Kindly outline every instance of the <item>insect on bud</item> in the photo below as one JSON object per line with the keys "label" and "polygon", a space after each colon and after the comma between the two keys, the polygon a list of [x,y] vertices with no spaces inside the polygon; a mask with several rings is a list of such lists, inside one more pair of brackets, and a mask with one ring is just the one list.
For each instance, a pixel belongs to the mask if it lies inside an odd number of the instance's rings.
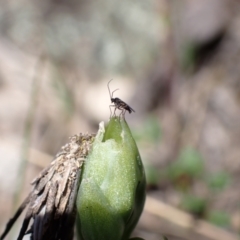
{"label": "insect on bud", "polygon": [[81,240],[127,240],[138,221],[143,209],[145,200],[145,190],[146,182],[144,170],[140,155],[137,147],[127,123],[124,118],[118,117],[112,117],[105,129],[103,123],[100,123],[100,127],[97,135],[95,139],[91,150],[85,162],[77,199],[77,220],[78,234]]}

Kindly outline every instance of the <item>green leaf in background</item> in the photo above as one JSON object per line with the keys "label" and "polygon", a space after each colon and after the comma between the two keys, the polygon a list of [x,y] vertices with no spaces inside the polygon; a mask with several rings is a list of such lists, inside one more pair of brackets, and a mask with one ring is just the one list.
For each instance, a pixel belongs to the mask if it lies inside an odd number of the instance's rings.
{"label": "green leaf in background", "polygon": [[144,206],[146,181],[143,165],[137,147],[127,123],[123,118],[115,117],[110,120],[105,130],[102,122],[100,128],[93,144],[92,150],[86,160],[84,167],[77,200],[77,222],[78,232],[81,240],[127,240],[138,221]]}
{"label": "green leaf in background", "polygon": [[191,186],[194,179],[200,177],[204,171],[204,167],[203,160],[199,152],[192,148],[188,147],[183,149],[182,150],[179,156],[176,161],[175,161],[170,165],[166,171],[167,173],[168,178],[172,181],[174,185],[182,191],[184,191],[188,190],[190,186]]}
{"label": "green leaf in background", "polygon": [[215,190],[223,190],[230,182],[230,175],[228,173],[224,172],[217,172],[219,173],[211,174],[208,178],[208,185],[210,189]]}
{"label": "green leaf in background", "polygon": [[187,196],[186,194],[182,200],[181,207],[185,210],[189,212],[195,216],[199,217],[203,217],[205,214],[207,207],[207,200],[193,195],[187,194]]}
{"label": "green leaf in background", "polygon": [[146,141],[155,143],[159,141],[161,139],[162,133],[162,132],[159,121],[156,117],[150,116],[152,117],[147,118],[143,125],[139,130],[138,128],[134,130],[134,134],[133,134],[136,141]]}
{"label": "green leaf in background", "polygon": [[182,69],[188,72],[192,72],[194,69],[196,64],[197,58],[197,48],[194,44],[190,43],[188,43],[183,46],[180,56],[180,62]]}
{"label": "green leaf in background", "polygon": [[168,172],[170,179],[175,180],[177,180],[182,177],[187,178],[185,177],[193,178],[198,177],[203,173],[204,169],[204,165],[203,160],[199,152],[193,148],[187,147],[182,150],[178,158],[175,162],[173,162],[169,168]]}
{"label": "green leaf in background", "polygon": [[208,213],[207,220],[211,222],[211,223],[221,227],[226,227],[230,226],[230,221],[231,223],[230,217],[227,213],[220,211],[212,211]]}
{"label": "green leaf in background", "polygon": [[160,173],[158,169],[158,168],[155,167],[151,165],[146,165],[145,168],[146,174],[147,184],[153,186],[157,186],[158,184],[158,182],[160,178]]}

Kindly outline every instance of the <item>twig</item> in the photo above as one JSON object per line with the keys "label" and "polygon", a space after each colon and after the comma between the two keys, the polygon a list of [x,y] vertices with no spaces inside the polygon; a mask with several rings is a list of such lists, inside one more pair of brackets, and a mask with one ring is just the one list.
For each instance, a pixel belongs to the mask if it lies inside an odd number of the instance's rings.
{"label": "twig", "polygon": [[[38,60],[36,66],[35,73],[32,82],[32,87],[30,99],[30,105],[27,114],[24,129],[24,136],[23,145],[21,151],[21,164],[19,170],[19,176],[25,176],[25,171],[27,162],[28,154],[28,149],[31,139],[32,126],[33,126],[35,111],[37,103],[40,87],[41,78],[39,76],[42,71],[42,70],[44,63],[44,57],[45,56],[41,55]],[[14,198],[15,204],[19,204],[18,203],[22,189],[24,178],[20,178],[16,183],[17,184],[16,188],[16,192]]]}
{"label": "twig", "polygon": [[193,219],[191,215],[155,199],[151,197],[147,197],[144,212],[141,218],[140,224],[146,229],[146,227],[152,231],[158,232],[160,234],[168,235],[172,236],[174,232],[174,235],[178,237],[182,238],[186,240],[227,240],[237,240],[240,238],[235,234],[233,234],[213,225],[202,220],[197,221],[195,225]]}

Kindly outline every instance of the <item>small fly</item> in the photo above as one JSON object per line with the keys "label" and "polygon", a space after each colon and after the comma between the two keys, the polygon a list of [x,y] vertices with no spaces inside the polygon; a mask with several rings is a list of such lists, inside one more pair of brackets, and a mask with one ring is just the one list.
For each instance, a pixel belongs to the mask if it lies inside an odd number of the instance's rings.
{"label": "small fly", "polygon": [[113,105],[109,105],[110,113],[111,111],[111,117],[112,115],[111,107],[115,107],[114,112],[113,116],[114,114],[115,116],[116,109],[118,109],[122,111],[120,114],[120,115],[125,116],[125,112],[128,111],[131,115],[131,112],[135,112],[133,108],[132,108],[126,103],[120,99],[118,98],[113,98],[113,93],[118,90],[120,89],[117,89],[115,90],[111,93],[109,86],[110,83],[113,79],[109,81],[107,85],[108,85],[108,87],[111,103],[115,104]]}

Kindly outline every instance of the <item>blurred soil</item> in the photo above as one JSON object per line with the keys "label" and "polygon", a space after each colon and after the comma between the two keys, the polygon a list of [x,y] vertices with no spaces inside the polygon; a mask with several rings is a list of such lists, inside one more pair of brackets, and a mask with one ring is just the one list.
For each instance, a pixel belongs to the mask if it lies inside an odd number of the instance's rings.
{"label": "blurred soil", "polygon": [[[143,132],[148,124],[155,125],[149,120],[153,119],[161,130],[160,137],[149,141],[144,134],[137,140],[142,157],[147,167],[155,168],[156,180],[148,186],[148,195],[177,208],[181,208],[185,194],[203,199],[208,204],[201,213],[192,213],[196,219],[204,219],[208,221],[208,217],[212,210],[225,213],[230,222],[221,227],[234,234],[240,234],[240,228],[240,84],[240,4],[234,0],[162,1],[153,0],[136,2],[103,0],[99,1],[33,1],[1,1],[0,6],[0,177],[0,229],[2,229],[16,207],[29,190],[31,179],[45,166],[50,162],[49,156],[57,153],[62,145],[68,141],[68,137],[79,132],[96,132],[100,121],[107,121],[109,117],[109,107],[110,101],[106,83],[113,78],[111,89],[121,89],[114,94],[128,103],[137,112],[126,117],[134,133]],[[201,157],[204,166],[200,176],[181,176],[181,179],[170,179],[165,170],[178,160],[183,150],[189,148],[194,149]],[[227,185],[218,190],[209,187],[207,179],[219,173],[226,173]],[[149,240],[161,239],[159,233],[144,227],[142,221],[135,234]],[[38,149],[33,160],[30,154],[33,149]],[[172,236],[179,236],[178,232],[163,233]],[[182,180],[185,185],[183,190],[179,184]]]}

